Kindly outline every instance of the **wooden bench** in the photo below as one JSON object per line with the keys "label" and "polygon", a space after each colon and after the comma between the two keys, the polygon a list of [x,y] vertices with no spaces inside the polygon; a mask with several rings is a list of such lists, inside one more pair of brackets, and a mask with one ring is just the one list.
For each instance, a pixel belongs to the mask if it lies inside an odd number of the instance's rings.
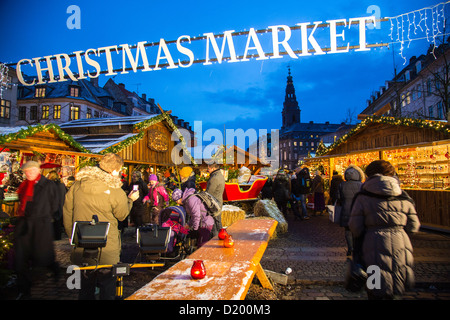
{"label": "wooden bench", "polygon": [[[210,240],[186,259],[179,262],[155,278],[128,298],[130,300],[244,300],[255,273],[264,288],[274,289],[259,263],[267,247],[268,242],[276,227],[278,221],[271,219],[246,219],[235,222],[227,229],[234,239],[235,244],[233,248],[223,248],[223,241],[216,237]],[[206,278],[199,280],[193,280],[190,275],[190,270],[194,260],[203,260],[206,270]]]}

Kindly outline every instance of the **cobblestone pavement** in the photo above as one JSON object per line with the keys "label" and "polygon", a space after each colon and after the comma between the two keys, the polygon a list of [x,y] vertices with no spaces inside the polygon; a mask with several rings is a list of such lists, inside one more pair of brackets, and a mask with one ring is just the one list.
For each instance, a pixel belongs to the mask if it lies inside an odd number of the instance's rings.
{"label": "cobblestone pavement", "polygon": [[[350,299],[361,300],[367,299],[365,292],[355,293],[349,292],[343,288],[346,256],[347,252],[344,235],[344,229],[330,222],[327,216],[314,216],[305,221],[295,220],[288,216],[288,233],[280,235],[275,239],[271,240],[261,262],[264,269],[283,274],[287,268],[292,268],[287,286],[277,285],[275,289],[276,293],[271,296],[267,292],[268,298],[275,298],[281,300],[346,300]],[[450,300],[450,235],[421,231],[411,236],[411,240],[414,249],[416,288],[403,296],[404,300],[442,299]],[[256,286],[252,286],[247,297],[252,298],[253,291],[265,291]],[[253,297],[258,298],[259,293]]]}
{"label": "cobblestone pavement", "polygon": [[[329,221],[327,216],[312,216],[310,220],[300,221],[288,216],[289,228],[288,233],[280,234],[270,241],[267,249],[261,261],[262,268],[278,273],[284,273],[287,268],[292,269],[286,285],[274,283],[274,291],[262,288],[255,278],[247,295],[247,300],[367,300],[365,292],[353,293],[343,289],[344,267],[346,256],[346,249],[343,229]],[[404,295],[403,300],[450,300],[450,235],[427,232],[422,231],[410,237],[414,247],[416,288]],[[70,264],[69,257],[70,247],[66,238],[55,242],[58,260],[61,266],[61,274],[57,280],[46,270],[36,270],[31,296],[32,300],[76,300],[78,296],[78,289],[69,290],[66,284],[67,278],[66,269]],[[131,275],[124,277],[124,297],[129,296],[148,282],[165,269],[171,266],[174,262],[166,262],[166,266],[162,268],[148,269],[132,269]],[[133,238],[133,231],[130,227],[124,237],[123,250],[126,254],[121,259],[125,262],[133,262],[138,250]],[[0,300],[16,299],[17,293],[14,286],[0,288]]]}

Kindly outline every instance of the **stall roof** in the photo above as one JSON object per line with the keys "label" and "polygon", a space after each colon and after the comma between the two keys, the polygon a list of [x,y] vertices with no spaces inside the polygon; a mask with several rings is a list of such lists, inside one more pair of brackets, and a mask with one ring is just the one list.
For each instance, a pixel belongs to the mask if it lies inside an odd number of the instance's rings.
{"label": "stall roof", "polygon": [[[72,136],[66,133],[57,125],[52,123],[43,125],[41,124],[30,126],[4,127],[0,127],[0,144],[12,148],[16,147],[39,151],[40,148],[49,151],[53,148],[55,152],[67,152],[86,153],[90,153],[90,151],[77,142]],[[29,137],[42,136],[44,133],[53,135],[56,139],[62,141],[55,143],[55,140],[50,145],[48,138],[39,137],[36,141],[31,141]]]}
{"label": "stall roof", "polygon": [[127,139],[138,135],[137,133],[133,134],[132,132],[128,134],[110,134],[88,135],[73,135],[74,140],[81,144],[87,149],[94,153],[99,153],[109,147],[113,146],[122,142]]}
{"label": "stall roof", "polygon": [[142,122],[160,116],[157,114],[152,114],[154,115],[142,116],[115,117],[111,118],[95,118],[74,120],[60,125],[62,129],[78,127],[88,127],[111,126],[119,126],[134,125]]}

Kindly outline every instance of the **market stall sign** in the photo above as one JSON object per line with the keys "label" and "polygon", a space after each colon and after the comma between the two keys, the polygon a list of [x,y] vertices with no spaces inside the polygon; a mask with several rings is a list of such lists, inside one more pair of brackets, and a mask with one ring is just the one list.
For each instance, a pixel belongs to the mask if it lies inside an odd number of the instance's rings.
{"label": "market stall sign", "polygon": [[166,152],[169,147],[168,138],[164,135],[165,134],[157,129],[150,129],[148,132],[148,145],[149,149],[150,149],[157,152]]}

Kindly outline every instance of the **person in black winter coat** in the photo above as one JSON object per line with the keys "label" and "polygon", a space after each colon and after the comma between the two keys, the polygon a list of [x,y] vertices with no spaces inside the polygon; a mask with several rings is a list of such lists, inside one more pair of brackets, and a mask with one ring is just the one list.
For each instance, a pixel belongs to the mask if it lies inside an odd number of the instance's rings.
{"label": "person in black winter coat", "polygon": [[136,228],[144,225],[144,217],[146,213],[147,209],[145,204],[143,203],[143,199],[149,192],[147,184],[143,181],[141,172],[135,170],[132,174],[131,181],[128,187],[127,194],[134,190],[139,190],[139,198],[133,202],[132,210],[131,208],[130,215],[131,219],[134,223]]}
{"label": "person in black winter coat", "polygon": [[[291,188],[293,203],[294,215],[302,219],[306,220],[310,218],[307,213],[306,200],[306,196],[310,193],[311,181],[309,170],[305,165],[303,168],[297,168],[295,171],[295,178],[291,180]],[[299,210],[300,206],[302,211],[300,214]]]}
{"label": "person in black winter coat", "polygon": [[334,205],[339,197],[339,188],[340,184],[344,181],[341,175],[339,175],[337,171],[333,171],[333,175],[331,180],[330,183],[330,199],[331,205]]}
{"label": "person in black winter coat", "polygon": [[61,240],[61,235],[63,231],[63,220],[62,222],[63,214],[63,209],[65,196],[66,192],[66,188],[65,186],[61,181],[58,174],[54,169],[47,174],[47,178],[52,181],[54,182],[57,187],[59,195],[59,206],[57,211],[55,212],[53,226],[54,224],[54,240]]}
{"label": "person in black winter coat", "polygon": [[268,176],[268,178],[263,187],[261,190],[261,199],[267,199],[271,200],[273,197],[273,191],[272,189],[273,181],[271,176]]}
{"label": "person in black winter coat", "polygon": [[344,175],[345,181],[342,182],[339,187],[339,202],[341,206],[340,226],[345,228],[345,237],[348,249],[347,256],[349,256],[352,254],[354,247],[353,240],[353,236],[349,228],[348,222],[349,222],[351,214],[351,205],[355,194],[359,192],[361,188],[363,182],[365,178],[364,173],[360,167],[353,165],[351,165],[345,170]]}
{"label": "person in black winter coat", "polygon": [[273,191],[274,199],[280,211],[286,216],[287,212],[287,203],[290,197],[290,182],[284,170],[282,169],[278,171],[278,172],[274,180],[272,189]]}
{"label": "person in black winter coat", "polygon": [[20,202],[17,214],[17,221],[14,233],[15,238],[14,241],[15,267],[19,292],[18,299],[25,298],[30,295],[32,280],[31,268],[38,267],[49,267],[54,273],[56,277],[59,273],[59,267],[55,257],[53,221],[55,212],[59,209],[59,195],[57,187],[54,182],[41,175],[39,163],[32,161],[28,161],[21,167],[26,177],[19,187],[18,192]]}

